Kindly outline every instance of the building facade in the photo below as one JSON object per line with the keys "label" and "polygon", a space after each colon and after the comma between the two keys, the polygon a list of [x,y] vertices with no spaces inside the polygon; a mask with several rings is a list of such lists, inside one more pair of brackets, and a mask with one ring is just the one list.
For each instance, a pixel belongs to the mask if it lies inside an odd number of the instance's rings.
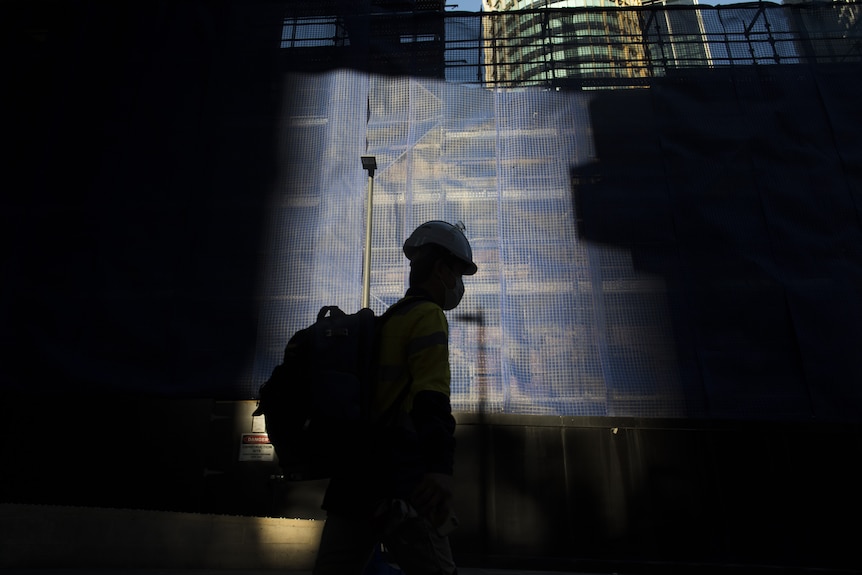
{"label": "building facade", "polygon": [[630,85],[647,76],[646,54],[641,41],[641,26],[637,12],[615,9],[640,6],[640,0],[566,0],[562,1],[508,0],[485,0],[484,11],[492,14],[484,19],[484,49],[485,79],[490,84],[508,86],[592,87]]}

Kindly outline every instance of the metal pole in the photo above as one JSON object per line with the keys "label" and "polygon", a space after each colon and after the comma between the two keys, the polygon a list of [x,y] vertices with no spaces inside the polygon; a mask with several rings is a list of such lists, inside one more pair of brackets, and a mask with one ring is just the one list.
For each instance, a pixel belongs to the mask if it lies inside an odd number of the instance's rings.
{"label": "metal pole", "polygon": [[374,172],[376,168],[376,160],[374,156],[361,156],[363,168],[368,171],[368,182],[367,187],[366,210],[365,243],[363,267],[363,287],[361,307],[367,309],[370,305],[370,276],[372,229],[373,197],[373,184]]}

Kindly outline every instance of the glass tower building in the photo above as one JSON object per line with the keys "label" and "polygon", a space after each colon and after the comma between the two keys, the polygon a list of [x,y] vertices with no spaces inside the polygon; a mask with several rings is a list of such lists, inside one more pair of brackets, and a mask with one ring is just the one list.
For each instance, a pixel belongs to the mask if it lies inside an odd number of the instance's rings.
{"label": "glass tower building", "polygon": [[[503,12],[484,19],[485,80],[490,84],[503,85],[564,87],[573,85],[583,88],[593,86],[631,85],[632,81],[647,76],[645,52],[640,39],[642,35],[638,12],[614,9],[641,5],[640,0],[566,0],[562,1],[534,0],[485,0],[483,7],[484,12]],[[584,10],[587,8],[607,8],[603,10]]]}

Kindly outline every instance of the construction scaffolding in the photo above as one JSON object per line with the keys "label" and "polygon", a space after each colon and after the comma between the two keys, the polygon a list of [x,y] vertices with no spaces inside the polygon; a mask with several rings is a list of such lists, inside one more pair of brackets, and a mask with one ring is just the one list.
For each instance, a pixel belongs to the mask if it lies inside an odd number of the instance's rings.
{"label": "construction scaffolding", "polygon": [[[322,28],[320,19],[287,18],[282,39],[285,103],[281,119],[281,173],[270,204],[258,353],[247,388],[252,395],[278,360],[285,340],[329,303],[354,311],[360,306],[365,178],[360,156],[376,157],[370,305],[379,314],[406,290],[407,266],[400,245],[414,227],[430,218],[464,222],[481,271],[468,281],[464,303],[450,315],[454,408],[461,411],[576,416],[782,418],[839,417],[850,404],[836,405],[828,398],[846,391],[820,363],[824,353],[842,369],[859,372],[844,355],[857,329],[848,327],[817,343],[809,303],[852,306],[860,285],[839,269],[859,269],[858,249],[850,246],[832,269],[795,269],[780,245],[833,259],[830,230],[808,236],[820,217],[843,221],[857,209],[847,191],[860,183],[850,168],[859,126],[859,5],[781,7],[761,3],[736,7],[590,9],[466,15],[410,14],[400,33],[365,44],[367,60],[341,68],[351,37],[340,33],[336,16]],[[826,198],[831,207],[813,222],[785,208]],[[322,47],[329,72],[299,73]],[[809,287],[824,280],[833,291],[831,303]],[[860,229],[848,222],[846,237],[858,237]],[[803,184],[818,182],[818,199]],[[413,65],[418,74],[398,73]]]}

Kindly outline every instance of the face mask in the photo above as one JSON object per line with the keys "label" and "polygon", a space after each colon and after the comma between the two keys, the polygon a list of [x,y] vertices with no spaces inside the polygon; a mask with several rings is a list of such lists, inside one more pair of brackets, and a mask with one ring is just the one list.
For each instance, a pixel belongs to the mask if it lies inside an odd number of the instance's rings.
{"label": "face mask", "polygon": [[455,274],[455,284],[453,288],[446,287],[445,282],[444,283],[444,301],[442,307],[445,310],[451,310],[458,306],[464,294],[465,288],[461,276]]}

